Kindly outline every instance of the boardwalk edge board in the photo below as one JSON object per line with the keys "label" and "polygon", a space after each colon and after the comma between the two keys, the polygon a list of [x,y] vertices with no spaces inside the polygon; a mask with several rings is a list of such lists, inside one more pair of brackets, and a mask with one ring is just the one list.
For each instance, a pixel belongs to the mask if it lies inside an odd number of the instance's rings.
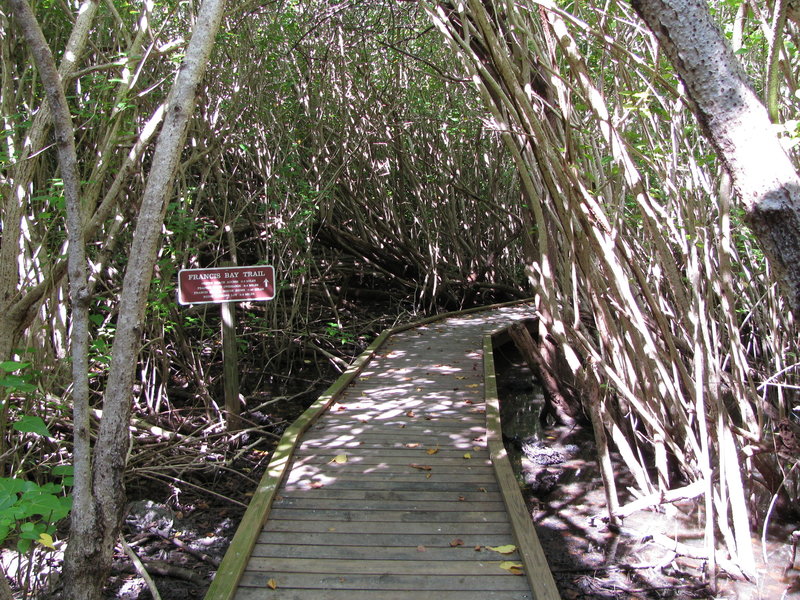
{"label": "boardwalk edge board", "polygon": [[[404,331],[453,317],[522,304],[531,300],[522,300],[445,313],[407,324],[384,330],[336,381],[285,431],[274,452],[268,467],[257,488],[206,595],[204,600],[232,600],[263,527],[267,520],[279,487],[287,474],[287,469],[302,435],[336,400],[373,358],[389,337]],[[484,377],[487,406],[487,424],[489,447],[497,478],[500,483],[503,499],[512,521],[520,552],[535,600],[555,600],[559,598],[554,582],[503,447],[499,431],[499,413],[493,355],[492,339],[502,334],[508,325],[484,337]],[[494,406],[490,410],[490,396]]]}
{"label": "boardwalk edge board", "polygon": [[512,529],[527,577],[535,600],[559,600],[560,597],[543,549],[537,535],[515,476],[502,440],[502,435],[496,374],[494,364],[494,339],[505,332],[507,326],[484,337],[484,388],[486,408],[487,443],[491,459],[503,499],[512,524]]}

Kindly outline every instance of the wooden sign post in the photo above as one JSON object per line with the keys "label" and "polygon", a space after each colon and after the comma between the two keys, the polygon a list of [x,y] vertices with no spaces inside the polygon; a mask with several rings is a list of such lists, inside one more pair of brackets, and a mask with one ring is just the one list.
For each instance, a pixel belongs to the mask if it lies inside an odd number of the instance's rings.
{"label": "wooden sign post", "polygon": [[223,380],[225,395],[226,423],[229,432],[241,429],[239,391],[238,352],[235,328],[235,302],[271,300],[275,296],[274,270],[273,266],[258,265],[241,267],[234,266],[203,269],[185,269],[178,272],[178,300],[180,304],[220,303],[222,319],[221,330],[223,352]]}

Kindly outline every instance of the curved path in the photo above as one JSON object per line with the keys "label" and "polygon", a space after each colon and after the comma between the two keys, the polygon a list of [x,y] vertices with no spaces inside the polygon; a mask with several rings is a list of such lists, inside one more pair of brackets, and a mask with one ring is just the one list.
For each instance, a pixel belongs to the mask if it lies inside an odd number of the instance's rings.
{"label": "curved path", "polygon": [[554,600],[559,597],[500,440],[491,334],[497,335],[515,321],[532,317],[529,305],[517,304],[457,313],[384,332],[319,400],[285,432],[205,600],[345,600],[394,600],[435,598],[439,600]]}

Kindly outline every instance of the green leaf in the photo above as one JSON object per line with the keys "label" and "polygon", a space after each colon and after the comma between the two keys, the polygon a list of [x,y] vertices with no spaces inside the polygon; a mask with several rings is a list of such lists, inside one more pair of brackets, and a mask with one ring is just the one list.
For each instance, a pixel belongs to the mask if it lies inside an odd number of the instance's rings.
{"label": "green leaf", "polygon": [[0,369],[8,373],[24,369],[30,366],[30,362],[4,361],[0,363]]}
{"label": "green leaf", "polygon": [[39,416],[25,415],[13,424],[13,428],[18,431],[28,433],[35,433],[49,438],[53,438],[44,422]]}
{"label": "green leaf", "polygon": [[74,476],[74,469],[73,465],[64,464],[54,466],[51,470],[51,474],[54,476]]}

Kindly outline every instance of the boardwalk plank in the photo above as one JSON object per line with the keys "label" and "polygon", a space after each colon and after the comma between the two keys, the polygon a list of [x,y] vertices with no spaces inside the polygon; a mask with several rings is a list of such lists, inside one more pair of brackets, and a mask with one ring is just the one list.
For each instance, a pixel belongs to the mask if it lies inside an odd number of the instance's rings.
{"label": "boardwalk plank", "polygon": [[401,510],[377,510],[365,511],[357,509],[349,510],[340,508],[327,510],[323,509],[297,509],[275,506],[271,512],[270,519],[275,520],[309,520],[343,522],[377,522],[400,523],[435,523],[441,520],[457,520],[462,523],[505,522],[508,518],[506,510],[484,511],[463,511]]}
{"label": "boardwalk plank", "polygon": [[326,499],[317,497],[295,498],[282,497],[274,502],[273,508],[310,509],[331,510],[344,507],[352,511],[428,511],[447,512],[451,511],[460,513],[466,510],[474,512],[505,512],[505,507],[501,498],[494,502],[473,502],[459,501],[455,495],[444,501],[425,501],[416,499],[402,500],[357,500],[336,498]]}
{"label": "boardwalk plank", "polygon": [[501,576],[439,575],[426,575],[412,574],[400,575],[388,573],[374,575],[307,573],[281,573],[276,578],[276,572],[262,572],[246,570],[240,582],[240,586],[260,588],[263,594],[268,592],[267,583],[270,579],[275,579],[280,590],[299,588],[322,590],[334,589],[347,590],[392,590],[443,591],[462,590],[527,591],[528,584],[525,578],[512,575]]}
{"label": "boardwalk plank", "polygon": [[288,546],[301,547],[306,545],[315,547],[332,546],[343,551],[350,547],[377,547],[385,549],[398,548],[416,548],[421,546],[429,550],[437,548],[451,549],[451,542],[458,539],[464,544],[458,548],[473,553],[475,547],[493,546],[497,547],[508,543],[509,531],[499,531],[495,533],[464,533],[456,538],[443,532],[436,533],[363,533],[342,532],[338,531],[293,532],[264,531],[259,537],[253,553],[257,555],[259,547],[279,546],[284,548]]}
{"label": "boardwalk plank", "polygon": [[414,534],[427,535],[438,534],[456,539],[463,539],[468,535],[485,535],[502,534],[509,535],[513,532],[509,522],[474,522],[448,521],[443,520],[434,524],[429,523],[399,522],[364,522],[360,521],[342,522],[336,522],[313,520],[302,521],[269,519],[265,524],[262,531],[267,533],[272,532],[293,532],[297,533],[310,532],[333,532],[357,534]]}
{"label": "boardwalk plank", "polygon": [[416,590],[351,590],[290,589],[280,588],[274,591],[248,587],[240,589],[236,596],[236,600],[267,600],[273,596],[282,600],[532,600],[531,592],[514,590],[503,591],[487,590],[468,590],[450,591],[438,590],[434,591]]}
{"label": "boardwalk plank", "polygon": [[[260,485],[253,502],[261,512],[246,516],[206,600],[267,600],[272,597],[284,600],[495,600],[551,600],[551,590],[541,590],[529,572],[544,573],[529,551],[500,556],[484,547],[514,543],[512,523],[531,520],[505,488],[512,484],[505,470],[496,471],[497,445],[487,434],[482,341],[486,334],[525,315],[525,308],[507,307],[490,312],[452,315],[445,321],[384,332],[324,397],[291,429],[292,435],[279,443],[279,465],[270,464],[270,479]],[[525,562],[529,577],[518,577],[499,567],[506,560]],[[509,517],[509,510],[522,511],[523,515]],[[495,473],[500,473],[504,488],[498,485]]]}

